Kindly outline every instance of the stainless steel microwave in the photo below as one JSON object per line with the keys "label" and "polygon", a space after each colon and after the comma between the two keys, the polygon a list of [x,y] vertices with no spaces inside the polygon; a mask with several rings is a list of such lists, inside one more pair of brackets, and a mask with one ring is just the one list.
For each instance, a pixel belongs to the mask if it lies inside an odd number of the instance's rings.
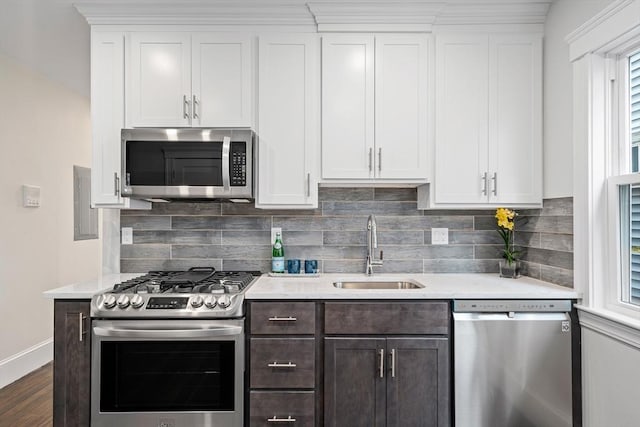
{"label": "stainless steel microwave", "polygon": [[142,128],[140,129],[123,129],[121,133],[122,141],[122,195],[128,197],[174,199],[180,198],[219,199],[250,199],[254,197],[254,132],[249,129],[216,128],[206,129],[201,128],[173,129]]}

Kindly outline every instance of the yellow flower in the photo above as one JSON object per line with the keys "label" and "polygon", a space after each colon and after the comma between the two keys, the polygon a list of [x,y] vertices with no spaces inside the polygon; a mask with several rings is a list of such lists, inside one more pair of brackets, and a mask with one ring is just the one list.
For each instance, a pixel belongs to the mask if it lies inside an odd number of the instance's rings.
{"label": "yellow flower", "polygon": [[497,220],[497,225],[502,228],[510,230],[514,229],[514,220],[516,213],[512,210],[504,208],[498,208],[496,211],[495,217]]}

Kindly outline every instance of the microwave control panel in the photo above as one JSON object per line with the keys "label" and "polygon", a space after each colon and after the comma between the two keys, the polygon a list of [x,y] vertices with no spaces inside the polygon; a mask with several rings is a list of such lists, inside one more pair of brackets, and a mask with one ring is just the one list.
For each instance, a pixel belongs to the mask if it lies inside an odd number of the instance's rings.
{"label": "microwave control panel", "polygon": [[246,186],[246,144],[243,142],[235,142],[231,144],[231,186]]}

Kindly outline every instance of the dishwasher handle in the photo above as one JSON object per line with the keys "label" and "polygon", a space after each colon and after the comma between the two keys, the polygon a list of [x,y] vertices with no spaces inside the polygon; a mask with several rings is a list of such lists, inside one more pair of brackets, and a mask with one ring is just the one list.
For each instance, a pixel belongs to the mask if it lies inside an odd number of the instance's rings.
{"label": "dishwasher handle", "polygon": [[549,313],[547,312],[540,313],[528,312],[483,313],[475,312],[470,313],[466,312],[462,313],[454,311],[453,316],[455,322],[460,321],[541,321],[569,321],[571,316],[566,312]]}

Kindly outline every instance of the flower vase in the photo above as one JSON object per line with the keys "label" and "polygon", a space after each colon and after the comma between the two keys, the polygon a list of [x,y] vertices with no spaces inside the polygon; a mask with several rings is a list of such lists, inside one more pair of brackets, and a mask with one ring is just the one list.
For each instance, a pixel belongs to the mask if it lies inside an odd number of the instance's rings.
{"label": "flower vase", "polygon": [[499,264],[500,270],[500,277],[509,278],[520,278],[520,261],[514,261],[510,263],[506,260],[500,260]]}

